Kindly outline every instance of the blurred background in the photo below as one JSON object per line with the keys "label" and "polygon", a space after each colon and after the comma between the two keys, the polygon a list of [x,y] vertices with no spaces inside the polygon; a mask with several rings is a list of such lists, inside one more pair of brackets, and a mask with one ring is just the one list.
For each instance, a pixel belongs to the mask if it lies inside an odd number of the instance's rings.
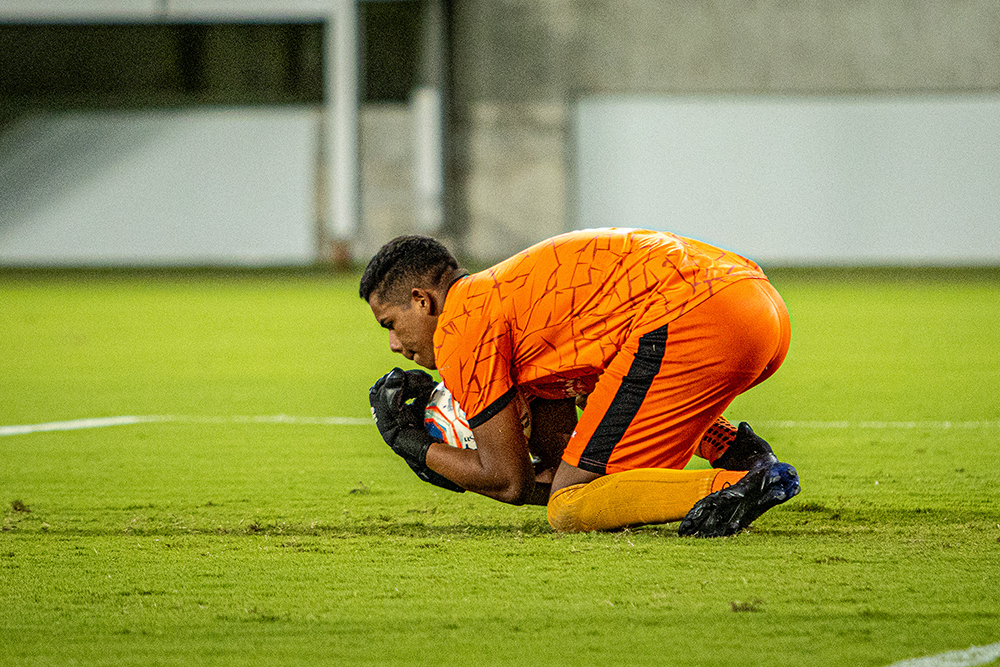
{"label": "blurred background", "polygon": [[629,225],[669,230],[729,247],[770,265],[999,265],[1000,251],[1000,5],[992,0],[396,0],[0,0],[0,266],[301,266],[361,263],[398,233],[427,233],[443,238],[462,258],[482,263],[500,260],[543,238],[574,228]]}

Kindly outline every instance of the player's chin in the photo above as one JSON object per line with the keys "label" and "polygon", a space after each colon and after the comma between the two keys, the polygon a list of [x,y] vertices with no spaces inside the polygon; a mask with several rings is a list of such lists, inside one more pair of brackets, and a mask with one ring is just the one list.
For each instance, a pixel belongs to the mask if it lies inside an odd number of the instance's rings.
{"label": "player's chin", "polygon": [[433,355],[423,355],[419,353],[415,353],[408,357],[408,358],[417,364],[429,370],[436,370],[436,367]]}

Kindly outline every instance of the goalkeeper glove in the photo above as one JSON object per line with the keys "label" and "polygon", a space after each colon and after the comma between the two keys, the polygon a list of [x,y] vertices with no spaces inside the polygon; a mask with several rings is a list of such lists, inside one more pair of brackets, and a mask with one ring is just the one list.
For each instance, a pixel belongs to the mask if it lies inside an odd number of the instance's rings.
{"label": "goalkeeper glove", "polygon": [[447,478],[434,471],[425,465],[421,467],[414,463],[407,461],[407,463],[417,476],[422,480],[444,489],[460,493],[466,490]]}
{"label": "goalkeeper glove", "polygon": [[430,375],[420,370],[403,371],[399,368],[395,368],[371,386],[369,397],[372,413],[382,438],[411,468],[421,479],[443,488],[459,492],[464,490],[446,478],[428,468],[426,464],[427,451],[434,440],[424,426],[424,410],[435,383]]}

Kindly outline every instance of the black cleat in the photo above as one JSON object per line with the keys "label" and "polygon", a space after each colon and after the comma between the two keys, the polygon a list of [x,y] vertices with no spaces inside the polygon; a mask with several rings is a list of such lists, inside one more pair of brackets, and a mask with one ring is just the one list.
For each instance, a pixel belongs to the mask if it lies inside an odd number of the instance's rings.
{"label": "black cleat", "polygon": [[744,477],[734,484],[703,498],[690,510],[682,521],[678,531],[680,536],[717,537],[733,535],[749,527],[758,517],[769,509],[790,499],[800,492],[798,476],[792,465],[761,458]]}
{"label": "black cleat", "polygon": [[778,460],[769,444],[762,438],[755,434],[747,422],[742,422],[738,425],[736,437],[729,447],[711,466],[731,471],[750,470],[759,460],[765,460],[775,464]]}

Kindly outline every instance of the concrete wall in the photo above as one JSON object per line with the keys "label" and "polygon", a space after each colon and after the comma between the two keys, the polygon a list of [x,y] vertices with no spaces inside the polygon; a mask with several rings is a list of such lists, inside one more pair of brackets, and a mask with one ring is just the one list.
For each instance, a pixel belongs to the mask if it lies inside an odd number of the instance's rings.
{"label": "concrete wall", "polygon": [[642,95],[667,98],[692,95],[827,96],[944,95],[1000,91],[1000,4],[987,0],[852,0],[848,1],[800,0],[749,2],[742,0],[468,0],[455,4],[455,60],[452,125],[456,137],[451,157],[452,193],[460,200],[449,209],[465,231],[458,237],[465,252],[482,260],[499,259],[535,241],[576,225],[574,108],[578,100],[597,95]]}
{"label": "concrete wall", "polygon": [[850,93],[976,90],[1000,88],[1000,5],[989,0],[798,0],[751,2],[736,0],[681,0],[667,3],[654,0],[627,0],[623,2],[573,3],[579,17],[573,49],[580,62],[578,88],[591,93],[625,92],[664,93]]}
{"label": "concrete wall", "polygon": [[[588,140],[577,121],[580,105],[603,96],[640,96],[667,101],[699,96],[720,100],[733,96],[767,99],[802,96],[831,100],[926,95],[941,97],[1000,92],[1000,3],[988,0],[764,0],[463,0],[451,3],[452,63],[449,79],[446,223],[442,233],[462,255],[482,262],[503,258],[535,241],[576,226],[581,220],[580,149]],[[362,108],[360,124],[363,228],[353,247],[355,257],[363,261],[387,238],[416,228],[413,113],[407,105],[373,105]],[[13,0],[14,9],[39,12],[38,20],[64,7],[103,7],[103,12],[158,14],[165,5],[161,0]],[[275,7],[265,0],[212,0],[210,5],[226,11],[247,5]],[[197,5],[204,10],[204,0],[169,0],[171,11]],[[308,14],[328,5],[328,0],[298,0]],[[10,233],[10,220],[0,222],[0,233]],[[2,203],[9,212],[15,199]]]}

